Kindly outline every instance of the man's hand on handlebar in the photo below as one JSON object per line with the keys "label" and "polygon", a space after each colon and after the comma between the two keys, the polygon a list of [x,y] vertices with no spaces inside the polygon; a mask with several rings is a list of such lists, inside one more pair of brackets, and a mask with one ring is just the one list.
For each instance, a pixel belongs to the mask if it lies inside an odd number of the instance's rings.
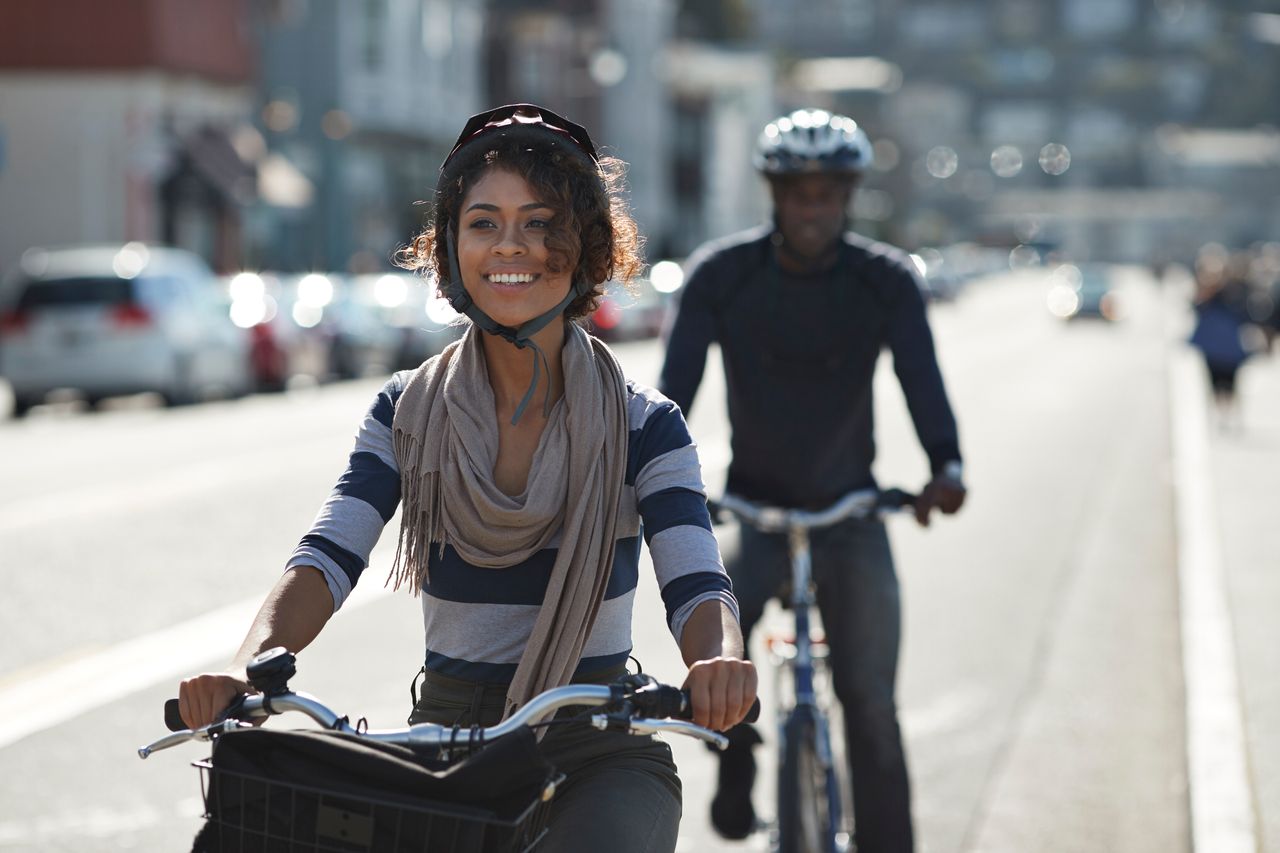
{"label": "man's hand on handlebar", "polygon": [[696,724],[717,731],[725,731],[744,720],[756,698],[757,674],[754,665],[749,661],[731,657],[716,657],[693,663],[683,686],[689,693],[693,711],[692,721]]}
{"label": "man's hand on handlebar", "polygon": [[179,706],[181,717],[188,727],[193,730],[212,723],[239,696],[252,690],[244,678],[226,672],[204,673],[181,681],[179,691]]}
{"label": "man's hand on handlebar", "polygon": [[930,524],[930,512],[936,508],[949,515],[958,511],[964,503],[967,491],[963,483],[958,479],[941,472],[931,480],[921,491],[915,502],[915,517],[919,524],[926,527]]}

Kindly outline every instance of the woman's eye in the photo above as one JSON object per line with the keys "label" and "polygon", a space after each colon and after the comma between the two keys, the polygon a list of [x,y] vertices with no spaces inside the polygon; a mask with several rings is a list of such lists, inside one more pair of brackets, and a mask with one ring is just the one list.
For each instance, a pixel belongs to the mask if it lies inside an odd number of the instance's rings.
{"label": "woman's eye", "polygon": [[528,227],[533,228],[548,228],[550,224],[549,220],[537,218],[529,220]]}
{"label": "woman's eye", "polygon": [[485,218],[478,218],[473,220],[469,223],[469,227],[474,228],[489,228],[494,227],[492,220]]}

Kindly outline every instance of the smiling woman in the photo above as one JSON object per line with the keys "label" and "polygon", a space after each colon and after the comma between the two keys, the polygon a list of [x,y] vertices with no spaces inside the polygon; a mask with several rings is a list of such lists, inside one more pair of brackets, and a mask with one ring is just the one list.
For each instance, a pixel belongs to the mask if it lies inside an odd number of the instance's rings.
{"label": "smiling woman", "polygon": [[[472,118],[443,166],[427,229],[400,253],[401,264],[439,282],[440,293],[471,322],[461,339],[414,370],[394,374],[365,415],[348,465],[227,670],[187,679],[180,692],[182,715],[191,726],[206,724],[245,685],[244,666],[259,652],[279,645],[296,652],[310,642],[351,593],[383,528],[400,507],[399,545],[390,578],[422,597],[426,637],[421,696],[409,719],[464,727],[492,725],[546,689],[576,681],[608,683],[624,671],[631,652],[631,611],[639,581],[641,540],[649,546],[670,629],[682,649],[695,723],[722,730],[743,719],[755,698],[756,672],[744,657],[736,606],[711,527],[695,448],[679,409],[656,392],[627,381],[611,351],[576,322],[596,309],[606,281],[629,282],[640,272],[639,238],[620,194],[621,161],[598,157],[585,130],[539,106],[513,104]],[[680,786],[668,746],[647,736],[597,731],[585,722],[565,718],[542,734],[542,753],[569,778],[551,803],[550,826],[539,850],[672,851],[680,818]]]}

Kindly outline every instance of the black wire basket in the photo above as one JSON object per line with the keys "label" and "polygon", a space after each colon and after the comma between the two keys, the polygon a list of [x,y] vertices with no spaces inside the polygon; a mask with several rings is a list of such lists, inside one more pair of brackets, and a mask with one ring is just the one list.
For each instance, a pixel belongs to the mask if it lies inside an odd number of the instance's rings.
{"label": "black wire basket", "polygon": [[545,833],[551,799],[564,774],[553,772],[540,787],[530,791],[527,804],[505,814],[479,807],[380,793],[373,798],[219,768],[207,759],[192,763],[200,772],[206,821],[193,847],[193,853],[335,853],[457,851],[483,851],[487,853],[515,853],[534,849]]}

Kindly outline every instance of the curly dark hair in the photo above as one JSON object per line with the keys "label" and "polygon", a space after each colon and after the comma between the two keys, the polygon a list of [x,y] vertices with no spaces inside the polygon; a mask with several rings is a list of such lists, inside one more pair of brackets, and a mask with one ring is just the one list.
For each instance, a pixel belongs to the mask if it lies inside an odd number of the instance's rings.
{"label": "curly dark hair", "polygon": [[490,169],[506,169],[524,178],[536,196],[555,211],[546,236],[550,270],[557,273],[574,263],[573,280],[591,282],[592,290],[571,302],[563,314],[569,321],[585,318],[596,309],[609,279],[628,285],[642,271],[641,238],[623,197],[625,164],[615,157],[601,157],[597,162],[563,142],[558,135],[532,126],[487,134],[465,145],[447,163],[428,208],[428,227],[396,253],[396,265],[445,282],[450,278],[449,248],[441,237],[445,227],[452,226],[455,236],[462,202],[466,194]]}

